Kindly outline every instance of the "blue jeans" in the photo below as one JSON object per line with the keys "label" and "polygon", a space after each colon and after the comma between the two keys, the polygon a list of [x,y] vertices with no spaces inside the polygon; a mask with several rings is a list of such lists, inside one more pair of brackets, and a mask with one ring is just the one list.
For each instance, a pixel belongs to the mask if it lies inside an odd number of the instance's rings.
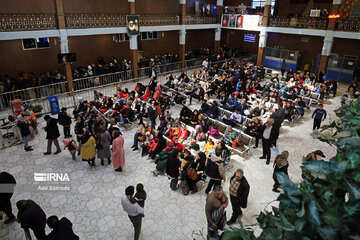
{"label": "blue jeans", "polygon": [[75,152],[74,153],[70,152],[71,155],[73,160],[75,160],[76,159]]}
{"label": "blue jeans", "polygon": [[139,142],[138,137],[142,135],[140,133],[136,133],[134,136],[134,145],[138,146],[138,140]]}
{"label": "blue jeans", "polygon": [[24,137],[24,143],[25,149],[28,148],[29,135],[25,136]]}

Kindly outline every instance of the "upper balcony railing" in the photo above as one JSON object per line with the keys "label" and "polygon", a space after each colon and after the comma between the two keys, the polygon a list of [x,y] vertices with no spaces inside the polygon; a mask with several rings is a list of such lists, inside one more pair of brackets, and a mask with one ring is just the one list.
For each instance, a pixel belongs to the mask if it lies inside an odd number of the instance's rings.
{"label": "upper balcony railing", "polygon": [[191,15],[187,15],[186,18],[185,23],[189,25],[194,24],[216,24],[217,22],[217,17],[215,16],[209,16]]}
{"label": "upper balcony railing", "polygon": [[57,24],[55,14],[0,14],[0,23],[1,29],[0,31],[17,31],[36,30],[51,29],[55,29],[57,28]]}
{"label": "upper balcony railing", "polygon": [[358,17],[350,17],[348,18],[339,18],[336,23],[335,28],[335,30],[343,31],[347,31],[358,32],[360,31],[360,18]]}
{"label": "upper balcony railing", "polygon": [[270,20],[270,27],[281,27],[296,28],[317,29],[323,29],[323,30],[327,29],[328,20],[327,18],[323,18],[303,17],[287,17],[277,16],[275,17],[271,17]]}
{"label": "upper balcony railing", "polygon": [[140,27],[143,26],[152,26],[171,25],[178,25],[179,23],[179,15],[173,14],[140,14]]}
{"label": "upper balcony railing", "polygon": [[69,13],[65,15],[65,19],[67,28],[90,28],[113,27],[121,27],[126,26],[126,14],[116,13],[96,13],[94,14],[90,13]]}

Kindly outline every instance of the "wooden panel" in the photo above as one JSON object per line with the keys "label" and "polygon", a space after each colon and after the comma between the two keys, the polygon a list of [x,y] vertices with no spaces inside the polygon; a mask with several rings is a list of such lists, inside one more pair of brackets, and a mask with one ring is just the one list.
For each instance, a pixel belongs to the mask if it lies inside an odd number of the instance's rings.
{"label": "wooden panel", "polygon": [[30,0],[32,1],[26,0],[0,0],[0,14],[7,14],[28,13],[55,13],[55,5],[53,1],[45,0]]}
{"label": "wooden panel", "polygon": [[137,14],[146,13],[150,13],[148,14],[155,13],[166,13],[170,14],[172,13],[179,14],[180,8],[179,0],[135,0],[135,6],[136,12]]}
{"label": "wooden panel", "polygon": [[33,72],[37,74],[49,71],[54,71],[57,67],[60,71],[65,72],[65,66],[57,64],[57,54],[60,53],[60,49],[59,42],[57,38],[50,38],[50,48],[39,49],[33,50],[23,50],[22,41],[20,40],[0,41],[0,63],[0,75],[10,74],[10,76],[17,77],[20,71],[29,72]]}
{"label": "wooden panel", "polygon": [[96,0],[63,0],[64,4],[64,9],[65,13],[128,13],[129,11],[129,4],[127,0],[100,0],[102,1]]}
{"label": "wooden panel", "polygon": [[[257,54],[259,42],[259,32],[242,31],[236,30],[231,30],[223,29],[222,31],[221,42],[221,46],[225,46],[232,48],[239,48],[243,51],[247,52],[250,54]],[[244,34],[254,34],[256,35],[255,42],[256,43],[244,42]]]}
{"label": "wooden panel", "polygon": [[204,30],[187,30],[186,33],[186,51],[191,50],[199,49],[203,47],[212,48],[213,48],[215,39],[215,33],[214,29],[208,29]]}
{"label": "wooden panel", "polygon": [[158,32],[158,39],[146,40],[140,40],[140,36],[139,35],[138,48],[141,51],[143,51],[143,55],[149,58],[158,55],[167,54],[165,53],[171,52],[177,54],[179,53],[179,32],[177,31],[171,31],[167,32]]}
{"label": "wooden panel", "polygon": [[70,52],[76,52],[77,56],[77,63],[73,64],[75,68],[79,66],[84,66],[89,63],[97,63],[98,55],[104,58],[105,62],[109,62],[114,55],[119,61],[124,58],[128,60],[131,58],[129,46],[129,41],[123,42],[113,42],[113,35],[96,35],[94,36],[70,37],[69,40],[69,48]]}

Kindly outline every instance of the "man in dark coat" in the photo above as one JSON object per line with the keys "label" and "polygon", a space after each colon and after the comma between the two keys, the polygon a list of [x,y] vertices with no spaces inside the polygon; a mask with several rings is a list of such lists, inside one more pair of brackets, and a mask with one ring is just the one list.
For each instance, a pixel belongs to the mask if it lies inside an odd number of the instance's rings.
{"label": "man in dark coat", "polygon": [[269,118],[267,122],[263,127],[262,132],[262,138],[263,152],[263,156],[260,157],[260,159],[266,159],[266,164],[268,165],[270,162],[271,156],[271,152],[270,148],[275,145],[277,138],[277,130],[274,126],[274,120],[273,118]]}
{"label": "man in dark coat", "polygon": [[239,215],[242,215],[242,211],[241,208],[246,208],[247,206],[247,201],[249,193],[250,187],[245,177],[242,169],[237,169],[234,175],[231,177],[230,182],[229,190],[233,213],[231,218],[227,223],[229,226],[237,221]]}
{"label": "man in dark coat", "polygon": [[16,205],[18,209],[17,221],[21,224],[21,228],[34,230],[33,231],[35,236],[38,240],[45,240],[46,238],[45,231],[46,215],[39,205],[34,202],[35,201],[29,200],[21,200],[16,203]]}
{"label": "man in dark coat", "polygon": [[6,172],[1,172],[0,175],[0,190],[1,188],[0,195],[0,211],[2,211],[6,214],[8,218],[8,219],[3,223],[8,224],[15,221],[17,219],[16,218],[12,212],[12,208],[10,200],[13,194],[14,190],[14,186],[16,185],[16,181],[14,177],[10,174]]}
{"label": "man in dark coat", "polygon": [[205,92],[201,85],[202,84],[198,84],[198,87],[194,89],[190,95],[190,99],[189,104],[190,106],[192,102],[192,98],[195,98],[201,101],[203,99],[204,99]]}
{"label": "man in dark coat", "polygon": [[64,136],[66,138],[67,138],[71,137],[70,133],[71,119],[71,115],[66,112],[67,109],[66,108],[62,108],[60,113],[58,115],[58,120],[59,124],[63,126]]}
{"label": "man in dark coat", "polygon": [[277,111],[270,116],[274,119],[274,123],[273,125],[275,133],[275,140],[274,144],[275,146],[277,145],[276,143],[279,136],[280,130],[280,128],[285,118],[286,111],[287,110],[280,105],[282,104],[279,104],[279,106],[280,108],[276,110]]}
{"label": "man in dark coat", "polygon": [[58,120],[50,117],[49,115],[45,115],[44,118],[44,119],[46,122],[46,127],[42,128],[47,132],[46,139],[48,139],[47,150],[47,152],[44,152],[44,155],[48,155],[51,154],[51,149],[52,143],[53,141],[57,149],[57,151],[53,154],[57,154],[61,152],[61,148],[60,147],[57,139],[60,135],[57,123],[58,123]]}
{"label": "man in dark coat", "polygon": [[70,220],[65,217],[63,217],[60,221],[57,216],[50,216],[46,221],[47,224],[49,228],[53,229],[51,233],[46,236],[46,240],[78,240],[79,238],[78,236],[74,234]]}

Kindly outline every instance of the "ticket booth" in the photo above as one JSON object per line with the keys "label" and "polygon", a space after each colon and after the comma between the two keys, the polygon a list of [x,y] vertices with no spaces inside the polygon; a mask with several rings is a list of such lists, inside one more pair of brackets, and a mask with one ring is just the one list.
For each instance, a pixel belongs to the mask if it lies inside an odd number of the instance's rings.
{"label": "ticket booth", "polygon": [[49,96],[48,98],[50,106],[50,110],[52,115],[58,114],[60,111],[59,103],[58,100],[57,96]]}
{"label": "ticket booth", "polygon": [[331,55],[329,58],[328,63],[326,74],[328,79],[344,82],[350,83],[353,79],[353,75],[357,65],[358,57],[359,56],[350,56],[348,55],[343,57],[339,57],[335,55]]}
{"label": "ticket booth", "polygon": [[276,69],[281,69],[283,59],[285,59],[287,66],[286,71],[289,71],[289,69],[296,71],[297,69],[298,62],[300,55],[299,51],[288,50],[277,47],[266,47],[265,52],[264,67],[266,67]]}

